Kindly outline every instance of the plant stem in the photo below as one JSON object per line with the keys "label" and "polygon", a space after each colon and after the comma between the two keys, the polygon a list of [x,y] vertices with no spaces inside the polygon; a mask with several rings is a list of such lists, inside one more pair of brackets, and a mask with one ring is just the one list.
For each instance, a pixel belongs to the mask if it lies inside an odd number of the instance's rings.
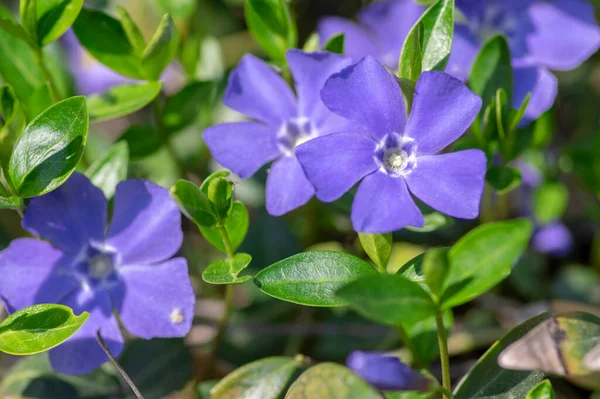
{"label": "plant stem", "polygon": [[162,140],[164,146],[169,154],[176,165],[180,177],[185,177],[185,167],[180,160],[175,150],[170,141],[166,130],[162,122],[162,110],[161,97],[159,93],[153,103],[154,116],[159,138]]}
{"label": "plant stem", "polygon": [[[436,319],[438,338],[440,353],[440,357],[442,373],[442,382],[443,386],[448,392],[452,392],[450,372],[449,355],[448,349],[447,336],[443,321],[443,313],[439,310],[436,315]],[[451,396],[445,395],[444,395],[446,399],[451,399]]]}
{"label": "plant stem", "polygon": [[43,74],[46,81],[49,86],[52,98],[54,103],[59,102],[61,98],[57,88],[44,62],[43,57],[43,50],[40,48],[36,48],[34,52],[35,59]]}
{"label": "plant stem", "polygon": [[99,344],[117,370],[130,387],[138,399],[144,399],[144,398],[140,391],[125,371],[120,365],[110,351],[103,338],[99,328],[96,333],[97,337],[97,340]]}

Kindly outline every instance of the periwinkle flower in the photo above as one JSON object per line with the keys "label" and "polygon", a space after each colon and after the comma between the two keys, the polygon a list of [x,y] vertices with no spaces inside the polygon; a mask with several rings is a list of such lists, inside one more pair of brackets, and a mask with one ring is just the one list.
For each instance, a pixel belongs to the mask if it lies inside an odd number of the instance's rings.
{"label": "periwinkle flower", "polygon": [[443,154],[438,153],[460,137],[473,122],[481,107],[481,99],[458,80],[442,72],[424,72],[418,80],[410,117],[406,120],[406,108],[398,82],[392,74],[372,57],[367,57],[362,61],[332,76],[326,83],[321,95],[323,102],[330,110],[354,122],[355,126],[342,132],[314,139],[298,148],[296,153],[309,179],[315,185],[317,198],[326,202],[335,201],[361,180],[352,207],[351,217],[355,231],[367,233],[382,233],[394,231],[407,226],[423,226],[423,215],[412,198],[410,192],[436,210],[455,217],[468,219],[477,217],[486,174],[486,157],[481,150],[469,150]]}
{"label": "periwinkle flower", "polygon": [[22,222],[23,228],[49,242],[31,238],[16,239],[0,255],[0,294],[10,312],[40,303],[59,303],[71,307],[77,315],[84,311],[90,312],[90,318],[82,328],[67,341],[49,352],[50,361],[56,371],[68,374],[84,374],[98,367],[108,359],[96,341],[96,332],[99,328],[112,353],[117,355],[123,350],[123,338],[113,309],[117,312],[124,327],[132,334],[143,338],[184,336],[191,329],[195,296],[189,279],[186,260],[182,258],[171,258],[181,246],[183,236],[180,224],[180,211],[166,189],[144,180],[128,180],[120,183],[116,189],[112,222],[107,230],[107,202],[101,190],[96,187],[83,175],[74,172],[67,182],[53,192],[31,200]]}
{"label": "periwinkle flower", "polygon": [[562,222],[556,221],[547,225],[537,227],[532,240],[532,244],[536,251],[541,253],[559,257],[567,256],[572,250],[574,243],[573,235]]}
{"label": "periwinkle flower", "polygon": [[456,5],[466,18],[465,23],[456,23],[452,53],[448,64],[447,71],[461,80],[467,79],[474,60],[484,42],[494,34],[503,34],[507,37],[511,51],[514,74],[514,82],[513,107],[519,107],[529,91],[533,93],[525,116],[527,120],[534,120],[553,105],[557,92],[557,78],[547,69],[568,70],[576,68],[600,48],[600,30],[594,18],[594,8],[584,0],[456,0]]}
{"label": "periwinkle flower", "polygon": [[376,352],[353,351],[347,358],[346,365],[364,380],[376,388],[383,391],[426,391],[430,382],[420,374],[408,366],[401,362],[399,358]]}
{"label": "periwinkle flower", "polygon": [[246,115],[254,121],[221,124],[208,128],[202,135],[215,160],[244,179],[250,177],[263,165],[274,160],[268,175],[266,189],[266,208],[271,215],[280,216],[308,202],[314,196],[314,187],[308,180],[294,153],[301,144],[318,137],[342,130],[348,122],[326,109],[318,95],[327,78],[350,64],[350,60],[345,57],[327,52],[306,53],[299,50],[288,50],[287,59],[295,84],[297,98],[283,78],[264,62],[251,55],[246,55],[231,74],[223,103],[233,109]]}
{"label": "periwinkle flower", "polygon": [[424,7],[411,0],[388,0],[381,2],[375,2],[364,8],[358,14],[358,23],[344,18],[331,16],[320,20],[317,27],[322,46],[333,36],[340,33],[345,33],[345,54],[352,58],[355,63],[369,55],[390,68],[397,69],[401,50],[406,37],[411,28],[423,13]]}

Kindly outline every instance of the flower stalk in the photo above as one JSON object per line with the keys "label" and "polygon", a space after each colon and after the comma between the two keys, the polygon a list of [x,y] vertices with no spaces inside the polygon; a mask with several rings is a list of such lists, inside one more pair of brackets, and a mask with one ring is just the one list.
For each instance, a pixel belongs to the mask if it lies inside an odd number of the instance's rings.
{"label": "flower stalk", "polygon": [[[448,392],[452,391],[451,383],[449,355],[448,348],[447,336],[443,321],[443,313],[439,310],[436,315],[436,322],[437,326],[438,340],[440,352],[440,357],[442,373],[442,384],[444,389]],[[444,397],[447,399],[451,399],[451,394],[449,397],[448,393],[444,393]]]}

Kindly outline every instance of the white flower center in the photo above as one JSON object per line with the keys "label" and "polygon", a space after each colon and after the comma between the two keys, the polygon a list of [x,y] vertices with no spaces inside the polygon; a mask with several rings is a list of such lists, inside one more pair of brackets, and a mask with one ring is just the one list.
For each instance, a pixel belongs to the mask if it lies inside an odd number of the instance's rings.
{"label": "white flower center", "polygon": [[112,271],[114,267],[113,260],[111,256],[103,253],[99,253],[91,257],[88,261],[88,272],[91,277],[97,279],[102,279],[108,276]]}

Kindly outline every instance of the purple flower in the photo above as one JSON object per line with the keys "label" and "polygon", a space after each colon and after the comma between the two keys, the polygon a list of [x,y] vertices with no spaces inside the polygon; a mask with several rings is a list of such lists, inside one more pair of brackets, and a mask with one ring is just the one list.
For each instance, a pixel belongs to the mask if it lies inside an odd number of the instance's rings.
{"label": "purple flower", "polygon": [[271,215],[280,216],[306,203],[314,194],[314,187],[308,180],[295,154],[297,146],[316,137],[343,130],[348,122],[329,111],[322,103],[319,94],[327,78],[350,64],[350,60],[342,56],[326,52],[307,53],[297,50],[288,50],[287,58],[295,83],[297,98],[284,80],[264,62],[251,55],[246,55],[230,76],[223,102],[229,107],[253,119],[249,122],[227,123],[211,127],[204,132],[203,137],[213,156],[219,163],[243,178],[251,177],[260,167],[273,160],[266,186],[266,208]]}
{"label": "purple flower", "polygon": [[329,109],[356,124],[343,132],[314,139],[298,148],[296,153],[309,179],[315,185],[317,198],[326,202],[335,201],[362,179],[353,203],[351,218],[356,231],[370,233],[382,233],[394,231],[407,226],[422,226],[424,222],[422,214],[408,191],[433,208],[448,215],[461,218],[474,218],[478,216],[486,169],[486,157],[481,150],[469,150],[446,154],[437,154],[461,136],[472,123],[481,107],[481,99],[455,78],[440,72],[425,72],[419,79],[410,116],[407,121],[404,101],[398,84],[394,76],[372,57],[366,57],[363,61],[332,76],[327,82],[321,94],[322,100]]}
{"label": "purple flower", "polygon": [[97,188],[83,175],[76,173],[61,187],[50,193],[31,200],[22,222],[23,229],[50,242],[27,237],[15,240],[0,255],[0,294],[10,312],[39,303],[59,303],[71,307],[77,315],[84,311],[90,312],[90,318],[82,328],[66,342],[50,351],[50,361],[55,370],[68,374],[85,374],[98,367],[108,359],[96,341],[96,330],[100,329],[111,351],[117,356],[123,349],[123,340],[113,309],[117,311],[124,327],[132,334],[143,338],[184,336],[191,328],[195,298],[187,271],[187,261],[182,258],[171,258],[178,250],[182,242],[179,210],[166,189],[143,180],[127,180],[117,186],[114,201],[114,212],[111,224],[107,231],[107,202],[101,190]]}
{"label": "purple flower", "polygon": [[564,257],[570,253],[573,247],[573,242],[574,240],[572,234],[562,222],[556,220],[556,222],[543,226],[537,228],[533,238],[532,239],[532,245],[538,252],[559,257]]}
{"label": "purple flower", "polygon": [[426,391],[430,382],[420,374],[401,362],[399,358],[390,356],[376,352],[370,352],[354,351],[348,357],[346,362],[347,366],[367,382],[376,388],[383,391]]}
{"label": "purple flower", "polygon": [[467,79],[473,62],[483,43],[494,34],[499,33],[505,34],[508,39],[513,59],[514,75],[514,90],[513,107],[520,106],[528,92],[533,93],[525,116],[527,120],[535,119],[552,106],[557,93],[557,79],[546,69],[567,70],[575,68],[597,51],[600,46],[600,31],[594,18],[594,8],[584,0],[456,0],[456,5],[463,13],[467,20],[465,24],[460,23],[456,25],[452,52],[447,69],[449,73],[464,81]]}
{"label": "purple flower", "polygon": [[340,33],[345,33],[345,54],[352,58],[355,63],[368,55],[375,57],[378,61],[393,69],[397,69],[401,50],[406,36],[414,24],[422,14],[425,8],[410,0],[390,0],[382,2],[376,2],[362,9],[358,15],[358,23],[339,17],[325,17],[318,24],[317,30],[320,36],[321,47],[333,36]]}

